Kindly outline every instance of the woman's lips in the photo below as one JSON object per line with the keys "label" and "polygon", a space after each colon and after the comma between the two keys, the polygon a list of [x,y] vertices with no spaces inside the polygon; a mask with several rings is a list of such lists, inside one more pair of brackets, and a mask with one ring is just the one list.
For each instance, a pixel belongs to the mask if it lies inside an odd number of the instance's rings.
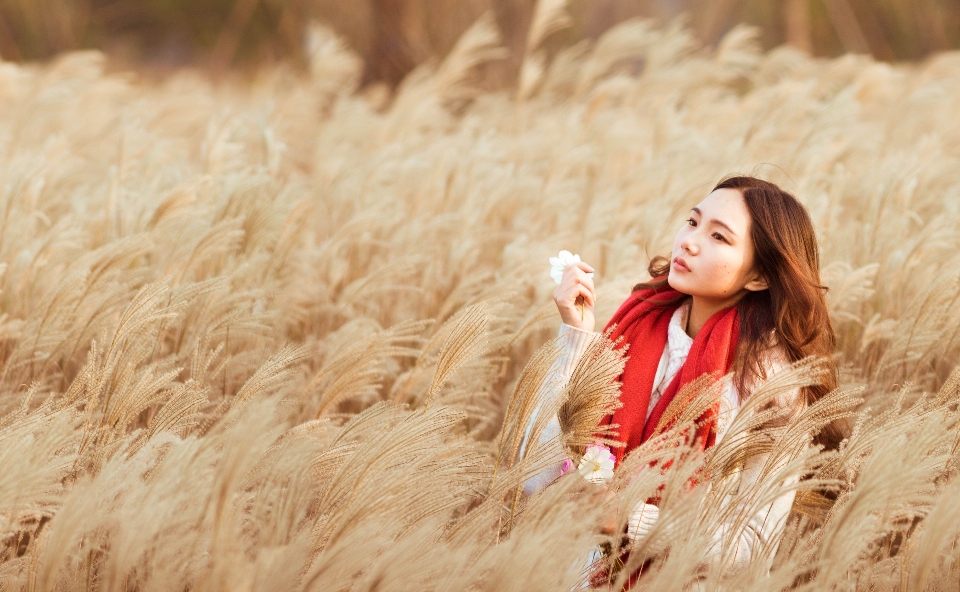
{"label": "woman's lips", "polygon": [[681,257],[677,257],[673,259],[672,266],[673,269],[680,272],[689,272],[690,270],[683,259]]}

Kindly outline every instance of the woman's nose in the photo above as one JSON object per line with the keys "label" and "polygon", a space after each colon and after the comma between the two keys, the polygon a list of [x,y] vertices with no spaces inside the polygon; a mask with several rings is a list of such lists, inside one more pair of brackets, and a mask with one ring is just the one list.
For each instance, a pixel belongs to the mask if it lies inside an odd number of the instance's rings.
{"label": "woman's nose", "polygon": [[694,238],[694,235],[690,235],[683,240],[681,244],[681,248],[688,253],[692,255],[696,255],[699,251],[699,247]]}

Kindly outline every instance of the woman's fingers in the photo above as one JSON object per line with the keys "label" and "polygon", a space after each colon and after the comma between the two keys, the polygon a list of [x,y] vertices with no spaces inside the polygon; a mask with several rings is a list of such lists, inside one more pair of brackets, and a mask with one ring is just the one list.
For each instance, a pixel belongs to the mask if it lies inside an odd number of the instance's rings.
{"label": "woman's fingers", "polygon": [[606,519],[600,528],[603,534],[611,535],[617,532],[619,505],[617,501],[613,501],[616,497],[616,492],[610,488],[606,488],[602,497],[603,503],[611,505],[606,514]]}
{"label": "woman's fingers", "polygon": [[574,267],[578,268],[587,273],[594,273],[594,268],[585,262],[581,262],[569,265],[569,267]]}
{"label": "woman's fingers", "polygon": [[560,305],[573,306],[578,304],[577,300],[580,298],[591,308],[595,306],[595,293],[589,288],[581,283],[577,283],[567,286],[561,285],[554,291],[554,300]]}
{"label": "woman's fingers", "polygon": [[582,262],[578,264],[572,264],[566,268],[561,282],[561,286],[568,285],[580,284],[586,287],[591,294],[591,299],[595,299],[595,292],[593,278],[588,275],[588,273],[593,273],[593,268]]}
{"label": "woman's fingers", "polygon": [[577,284],[574,287],[576,291],[576,297],[582,297],[588,306],[592,308],[595,307],[595,295],[593,291],[589,288],[582,284]]}
{"label": "woman's fingers", "polygon": [[592,274],[595,270],[589,265],[584,262],[569,264],[564,271],[564,275],[566,278],[567,274],[575,274],[580,275],[581,273],[583,277],[587,277],[587,274]]}

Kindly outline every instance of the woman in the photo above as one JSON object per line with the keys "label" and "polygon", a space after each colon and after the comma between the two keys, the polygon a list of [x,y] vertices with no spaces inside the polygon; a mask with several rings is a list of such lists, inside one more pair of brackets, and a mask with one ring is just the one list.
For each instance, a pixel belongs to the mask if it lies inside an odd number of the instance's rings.
{"label": "woman", "polygon": [[[777,398],[786,412],[797,412],[836,387],[836,366],[829,360],[836,344],[819,275],[818,243],[807,211],[795,198],[772,183],[750,177],[732,177],[721,182],[694,208],[676,236],[671,258],[656,257],[649,266],[651,281],[639,284],[608,323],[613,341],[621,336],[630,349],[621,380],[621,407],[603,423],[619,424],[618,438],[626,447],[613,450],[618,465],[623,456],[650,438],[666,408],[684,385],[708,372],[716,376],[734,375],[722,394],[733,414],[757,383],[792,363],[812,355],[823,359],[829,370],[821,383]],[[553,296],[563,321],[559,337],[564,351],[554,368],[562,385],[568,379],[582,354],[595,337],[593,268],[585,262],[568,266]],[[734,566],[752,561],[755,550],[775,548],[794,499],[793,491],[779,497],[753,517],[737,536]],[[706,449],[722,439],[732,416],[719,419],[711,413],[696,432],[693,445]],[[631,512],[627,536],[636,541],[657,521],[658,507],[642,503]],[[740,486],[750,488],[766,458],[755,454],[742,468]],[[816,435],[813,442],[834,449],[843,436],[838,426],[831,426]],[[528,492],[541,488],[560,473],[556,468],[527,483]],[[548,439],[560,430],[556,422],[543,437]]]}

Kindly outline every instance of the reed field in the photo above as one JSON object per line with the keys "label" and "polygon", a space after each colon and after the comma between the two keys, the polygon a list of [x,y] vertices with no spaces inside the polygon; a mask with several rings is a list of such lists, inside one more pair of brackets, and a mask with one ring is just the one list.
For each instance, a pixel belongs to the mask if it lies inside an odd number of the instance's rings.
{"label": "reed field", "polygon": [[[533,20],[519,81],[507,91],[483,86],[484,67],[505,55],[491,17],[477,20],[443,60],[414,69],[391,98],[378,86],[357,90],[363,64],[323,26],[311,27],[308,73],[272,66],[249,80],[212,81],[187,69],[158,81],[106,70],[99,52],[70,53],[42,66],[0,63],[0,590],[189,590],[566,591],[584,583],[586,558],[605,539],[599,525],[617,507],[623,524],[630,507],[663,486],[662,517],[619,575],[647,562],[638,590],[960,590],[960,373],[960,98],[960,53],[938,53],[919,63],[890,65],[861,55],[819,60],[785,46],[763,53],[754,30],[737,26],[714,48],[702,48],[682,22],[626,21],[598,38],[547,56],[540,42],[564,23],[561,3],[544,2]],[[706,456],[677,455],[669,472],[640,471],[651,459],[674,455],[681,428],[628,457],[606,497],[574,472],[529,498],[519,486],[547,462],[545,447],[519,445],[559,350],[548,258],[565,248],[597,268],[598,318],[604,324],[657,254],[666,254],[687,211],[729,173],[755,174],[780,184],[807,205],[819,235],[843,387],[781,428],[759,434],[743,420]],[[795,477],[800,493],[771,571],[765,563],[703,562],[718,526],[737,521],[720,508],[757,508]],[[563,393],[563,441],[574,455],[616,393],[610,386],[624,361],[605,343],[597,344]],[[762,386],[744,405],[762,415],[765,403],[790,388],[816,381],[821,366],[808,360]],[[732,489],[727,479],[754,450],[784,459],[757,490]],[[809,432],[837,417],[849,417],[853,433],[838,452],[804,448]],[[705,467],[714,478],[690,490],[687,478]]]}

